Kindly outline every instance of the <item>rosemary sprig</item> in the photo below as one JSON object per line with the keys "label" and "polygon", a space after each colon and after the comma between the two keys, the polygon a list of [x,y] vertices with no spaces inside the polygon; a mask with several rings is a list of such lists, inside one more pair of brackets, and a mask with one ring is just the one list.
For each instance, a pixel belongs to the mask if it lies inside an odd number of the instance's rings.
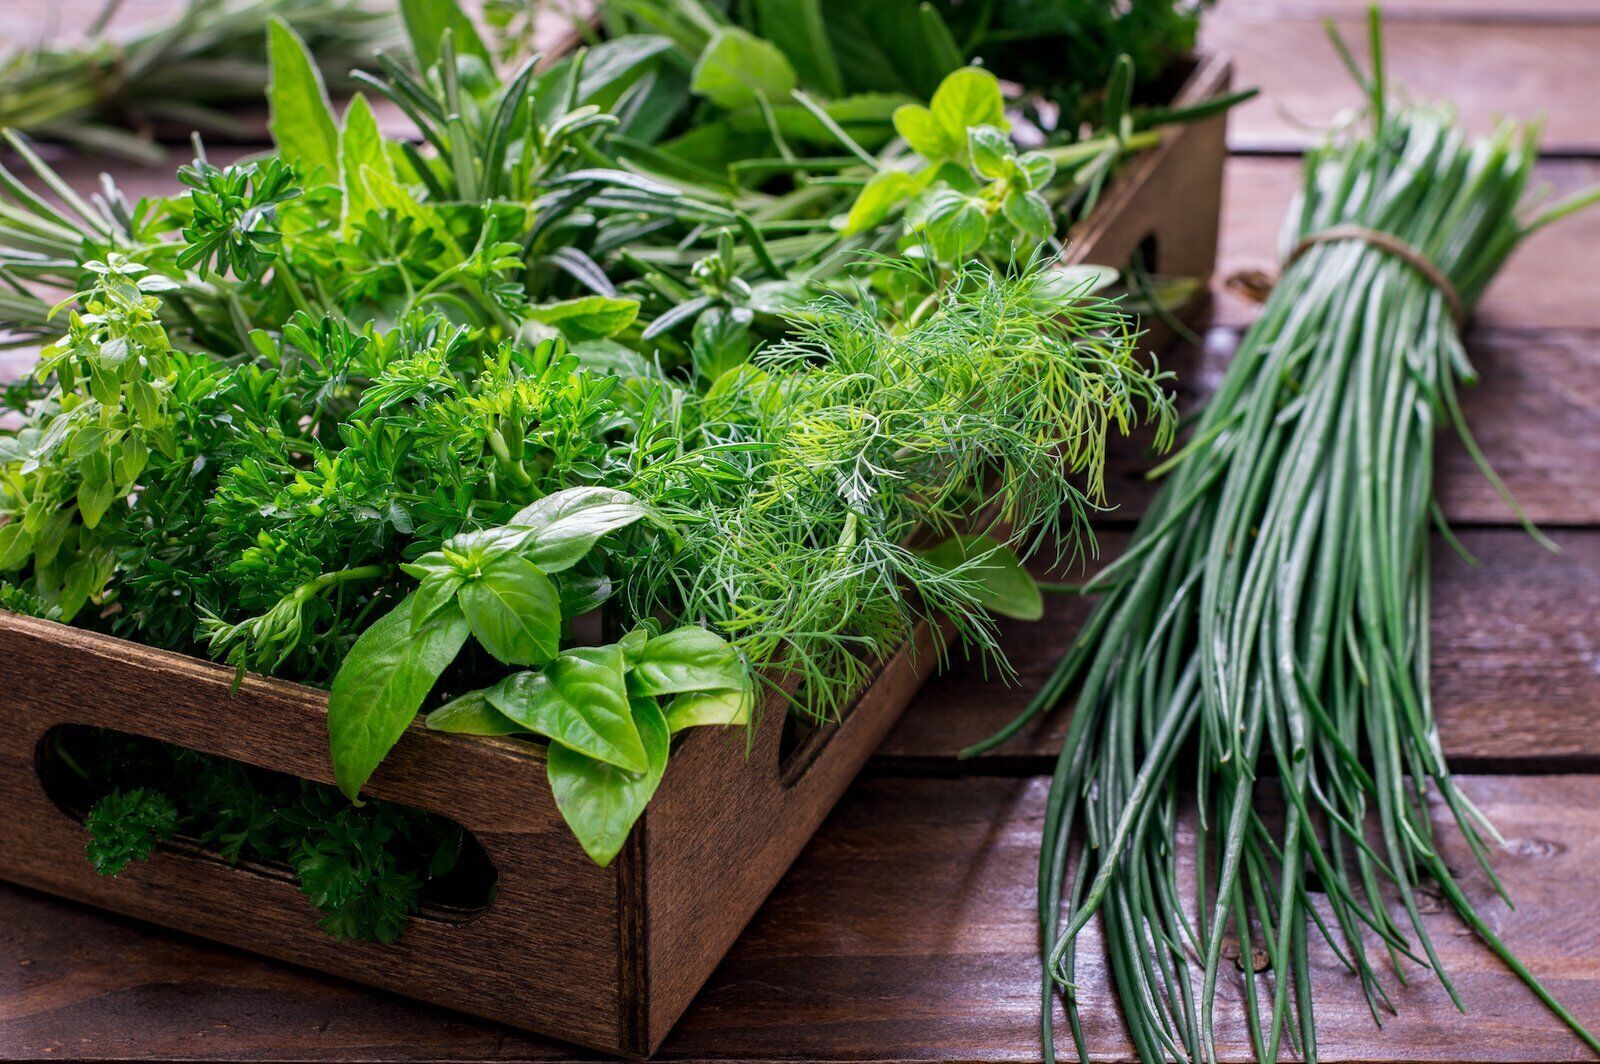
{"label": "rosemary sprig", "polygon": [[[1486,140],[1468,140],[1449,111],[1387,100],[1376,11],[1372,16],[1373,75],[1357,74],[1368,97],[1369,128],[1309,154],[1302,197],[1285,230],[1289,264],[1125,554],[1087,586],[1105,594],[1076,643],[1021,717],[969,754],[991,747],[1078,686],[1076,708],[1050,788],[1041,854],[1039,915],[1046,951],[1042,1027],[1047,1058],[1055,1059],[1051,1004],[1061,985],[1076,1049],[1086,1056],[1073,981],[1079,932],[1099,913],[1113,981],[1140,1057],[1216,1060],[1214,1005],[1227,938],[1246,956],[1259,944],[1269,975],[1244,970],[1245,1011],[1255,1054],[1274,1061],[1285,1041],[1308,1061],[1317,1057],[1308,941],[1320,934],[1360,984],[1375,1019],[1392,1007],[1367,946],[1371,936],[1402,979],[1402,958],[1429,968],[1461,1006],[1421,918],[1417,895],[1429,885],[1591,1049],[1600,1045],[1517,960],[1478,912],[1442,856],[1430,809],[1444,807],[1492,882],[1488,846],[1499,838],[1455,782],[1443,758],[1429,693],[1429,575],[1434,437],[1442,421],[1452,425],[1502,493],[1467,431],[1456,395],[1457,381],[1473,381],[1447,289],[1470,309],[1510,252],[1531,231],[1600,197],[1592,191],[1523,222],[1518,215],[1537,155],[1533,132],[1507,123]],[[1448,278],[1442,287],[1414,257],[1352,237],[1304,246],[1307,237],[1353,226],[1397,238]],[[1199,820],[1192,846],[1179,842],[1180,777],[1195,779]],[[1192,921],[1180,892],[1180,865],[1196,869]],[[1264,797],[1258,779],[1275,774],[1279,798]],[[1310,900],[1320,888],[1328,919]]]}

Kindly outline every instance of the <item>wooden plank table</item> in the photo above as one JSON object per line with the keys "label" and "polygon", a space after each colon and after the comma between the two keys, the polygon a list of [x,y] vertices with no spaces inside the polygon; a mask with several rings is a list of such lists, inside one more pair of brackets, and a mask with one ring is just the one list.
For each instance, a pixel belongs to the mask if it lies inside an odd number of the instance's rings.
{"label": "wooden plank table", "polygon": [[[1600,309],[1591,278],[1600,263],[1600,211],[1532,239],[1487,295],[1468,341],[1484,381],[1468,398],[1470,419],[1493,462],[1563,551],[1550,556],[1524,536],[1454,442],[1442,442],[1438,492],[1480,568],[1438,550],[1433,608],[1435,693],[1446,746],[1470,794],[1508,838],[1496,864],[1519,908],[1494,900],[1481,878],[1465,879],[1491,924],[1584,1022],[1600,1029],[1600,585]],[[961,662],[923,694],[701,994],[659,1055],[690,1060],[1028,1060],[1038,1057],[1033,869],[1047,778],[1066,721],[1046,719],[979,764],[956,763],[954,752],[1019,709],[1078,629],[1083,604],[1057,597],[1042,622],[1005,628],[1018,684],[1005,689]],[[14,888],[0,886],[0,1059],[577,1060],[584,1055],[556,1044]],[[1419,95],[1448,95],[1478,129],[1500,114],[1547,116],[1549,136],[1540,176],[1558,191],[1600,180],[1600,132],[1588,103],[1600,94],[1600,0],[1393,0],[1389,40],[1393,73]],[[1224,221],[1222,273],[1274,262],[1276,231],[1298,179],[1297,154],[1354,95],[1319,33],[1324,16],[1355,30],[1364,5],[1356,0],[1225,0],[1206,30],[1207,43],[1237,56],[1240,82],[1268,90],[1236,116]],[[1442,911],[1427,916],[1469,1012],[1458,1016],[1433,980],[1415,980],[1395,997],[1401,1013],[1376,1030],[1351,980],[1319,954],[1319,1046],[1324,1060],[1507,1061],[1582,1060],[1586,1053],[1485,949]],[[1215,383],[1254,308],[1221,293],[1204,347],[1175,355],[1186,404],[1198,403]],[[1101,530],[1103,557],[1114,557],[1148,497],[1139,447],[1120,446],[1112,457],[1111,492],[1120,505]],[[1092,959],[1084,978],[1088,1043],[1110,1060],[1129,1056],[1126,1039]],[[1236,985],[1225,986],[1220,1029],[1227,1059],[1245,1059]],[[0,39],[71,5],[23,0],[0,14]],[[157,175],[123,174],[129,187],[159,188]],[[128,11],[142,15],[171,0],[137,0]],[[75,165],[72,180],[89,184],[95,168]]]}

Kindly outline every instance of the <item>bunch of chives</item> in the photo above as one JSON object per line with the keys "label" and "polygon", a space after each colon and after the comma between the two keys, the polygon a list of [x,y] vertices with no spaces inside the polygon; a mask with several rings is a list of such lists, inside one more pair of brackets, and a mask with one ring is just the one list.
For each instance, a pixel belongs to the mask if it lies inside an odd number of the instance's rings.
{"label": "bunch of chives", "polygon": [[[1285,231],[1286,269],[1183,450],[1161,470],[1168,479],[1124,554],[1087,587],[1104,595],[1068,654],[1022,716],[968,755],[995,746],[1077,686],[1076,708],[1051,784],[1041,852],[1038,912],[1046,956],[1042,1022],[1047,1059],[1055,1060],[1052,1002],[1060,985],[1079,1057],[1086,1057],[1073,978],[1077,937],[1097,912],[1121,1010],[1140,1058],[1216,1060],[1214,1008],[1226,941],[1238,941],[1249,1035],[1259,1058],[1274,1061],[1285,1043],[1309,1061],[1316,1057],[1309,941],[1319,935],[1361,985],[1375,1020],[1390,1006],[1379,971],[1408,960],[1432,970],[1460,1006],[1418,910],[1417,893],[1428,885],[1593,1049],[1600,1045],[1525,969],[1480,917],[1441,856],[1429,799],[1444,807],[1484,869],[1495,832],[1456,785],[1443,758],[1429,693],[1430,519],[1441,518],[1430,494],[1436,429],[1448,419],[1492,480],[1462,420],[1455,387],[1474,378],[1458,333],[1460,311],[1471,308],[1507,256],[1528,233],[1598,198],[1594,191],[1560,202],[1526,223],[1518,218],[1536,156],[1535,136],[1508,123],[1486,140],[1467,139],[1448,110],[1386,103],[1376,12],[1369,79],[1336,35],[1334,43],[1370,98],[1366,127],[1308,155],[1303,189]],[[1190,847],[1178,827],[1192,787],[1198,813]]]}

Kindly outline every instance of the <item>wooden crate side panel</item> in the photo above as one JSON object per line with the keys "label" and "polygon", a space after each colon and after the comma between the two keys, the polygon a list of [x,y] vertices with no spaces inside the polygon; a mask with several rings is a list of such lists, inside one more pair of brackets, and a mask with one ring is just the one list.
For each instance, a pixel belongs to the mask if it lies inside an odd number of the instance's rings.
{"label": "wooden crate side panel", "polygon": [[[782,761],[783,705],[769,705],[747,751],[741,736],[706,730],[675,751],[661,789],[646,815],[647,995],[648,1024],[642,1051],[654,1051],[925,681],[937,668],[941,636],[925,623],[917,627],[912,643],[891,659],[843,719],[787,763]],[[674,775],[699,781],[694,788],[667,786]]]}
{"label": "wooden crate side panel", "polygon": [[620,1049],[617,870],[594,867],[558,816],[545,779],[542,751],[411,730],[365,792],[447,815],[474,833],[498,871],[497,896],[486,910],[462,922],[427,916],[416,918],[398,943],[334,942],[315,925],[316,914],[291,880],[170,848],[112,878],[96,875],[84,857],[85,832],[46,795],[37,773],[38,741],[56,724],[84,724],[117,729],[329,783],[324,696],[306,687],[250,677],[231,695],[231,669],[12,614],[0,616],[0,793],[7,797],[10,826],[0,839],[0,876],[74,899],[433,1002],[607,1049]]}
{"label": "wooden crate side panel", "polygon": [[[1164,127],[1160,145],[1130,160],[1120,177],[1112,182],[1097,210],[1070,233],[1066,260],[1123,267],[1144,240],[1154,237],[1157,260],[1148,267],[1158,274],[1208,279],[1214,270],[1220,218],[1222,180],[1226,151],[1226,113],[1193,123]],[[1230,63],[1218,56],[1202,56],[1173,106],[1193,105],[1229,90],[1231,75]]]}

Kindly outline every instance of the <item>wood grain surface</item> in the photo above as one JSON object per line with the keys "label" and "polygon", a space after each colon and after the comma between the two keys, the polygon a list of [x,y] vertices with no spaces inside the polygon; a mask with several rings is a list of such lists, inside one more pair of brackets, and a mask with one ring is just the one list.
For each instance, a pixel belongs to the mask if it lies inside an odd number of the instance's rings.
{"label": "wood grain surface", "polygon": [[[1005,644],[1020,674],[1010,687],[963,661],[927,687],[701,992],[658,1056],[672,1060],[1027,1061],[1039,1057],[1033,879],[1046,779],[1067,715],[1058,713],[981,763],[955,762],[953,753],[1017,711],[1075,633],[1085,604],[1052,596],[1042,623],[1006,625]],[[1454,442],[1441,441],[1438,494],[1482,568],[1435,549],[1434,692],[1447,752],[1472,775],[1464,785],[1509,839],[1496,863],[1519,908],[1489,900],[1481,878],[1470,881],[1493,926],[1590,1026],[1600,1026],[1600,737],[1600,303],[1591,280],[1600,261],[1600,210],[1532,237],[1485,296],[1468,342],[1484,381],[1465,395],[1471,421],[1492,460],[1538,520],[1552,527],[1564,553],[1551,557],[1520,533]],[[580,1050],[0,884],[0,1059],[585,1060]],[[1479,130],[1500,114],[1548,119],[1539,179],[1560,194],[1600,179],[1600,0],[1386,0],[1391,73],[1417,97],[1450,97]],[[1235,83],[1266,90],[1233,118],[1217,273],[1275,265],[1278,229],[1299,182],[1299,152],[1357,95],[1322,35],[1328,17],[1357,39],[1367,0],[1220,0],[1203,37],[1238,60]],[[1417,981],[1397,996],[1402,1012],[1377,1031],[1349,980],[1318,953],[1320,1055],[1334,1061],[1537,1061],[1590,1059],[1486,950],[1441,912],[1428,917],[1470,1012],[1459,1016],[1432,981]],[[1189,406],[1210,392],[1256,308],[1222,290],[1203,349],[1173,357]],[[0,47],[32,37],[47,18],[64,28],[86,24],[100,0],[0,0]],[[1104,554],[1113,556],[1148,495],[1138,445],[1117,447],[1108,479],[1121,508],[1105,521]],[[1129,1055],[1101,973],[1085,972],[1091,1046],[1109,1060]],[[117,173],[135,194],[171,188],[170,169]],[[129,24],[179,0],[127,0],[118,24]],[[1244,1059],[1235,1010],[1223,1032],[1229,1060]],[[91,185],[98,167],[75,161],[68,169],[78,187]]]}
{"label": "wood grain surface", "polygon": [[[1600,625],[1600,530],[1572,530],[1555,534],[1564,553],[1552,556],[1518,529],[1465,529],[1460,537],[1483,564],[1473,569],[1438,541],[1434,548],[1433,627],[1433,693],[1446,753],[1462,765],[1562,766],[1600,772]],[[992,733],[1023,708],[1075,636],[1091,605],[1080,597],[1050,595],[1040,623],[1005,623],[1003,644],[1018,673],[1011,685],[999,685],[981,663],[958,660],[926,690],[879,750],[879,769],[936,771],[965,746]],[[1029,727],[986,759],[965,765],[967,772],[1049,772],[1070,716],[1062,711]],[[1101,537],[1106,561],[1120,552],[1127,537],[1119,533]]]}
{"label": "wood grain surface", "polygon": [[[1394,18],[1386,25],[1385,46],[1390,77],[1416,99],[1450,101],[1474,132],[1488,132],[1504,116],[1546,119],[1545,150],[1560,153],[1591,153],[1600,147],[1600,130],[1590,119],[1590,103],[1600,92],[1600,14],[1591,5],[1564,18],[1500,17],[1500,11],[1516,12],[1523,0],[1511,0],[1490,11],[1483,4],[1464,16],[1457,7],[1454,17]],[[1238,109],[1230,128],[1230,147],[1237,151],[1295,152],[1320,139],[1348,108],[1359,105],[1359,91],[1331,48],[1318,15],[1336,15],[1333,21],[1364,65],[1367,52],[1364,13],[1303,7],[1292,16],[1257,5],[1254,12],[1223,1],[1202,32],[1203,43],[1236,59],[1240,84],[1260,87],[1261,96]]]}
{"label": "wood grain surface", "polygon": [[[1046,783],[1041,778],[872,779],[857,783],[657,1054],[666,1060],[1036,1060],[1037,974],[1031,886]],[[63,1059],[192,1058],[398,1061],[582,1059],[548,1043],[125,922],[112,922],[65,903],[9,888],[0,891],[0,926],[14,976],[0,985],[0,1055]],[[1466,777],[1463,787],[1509,839],[1495,864],[1519,908],[1493,900],[1479,875],[1468,876],[1469,891],[1497,930],[1584,1020],[1600,1023],[1600,898],[1571,891],[1600,862],[1600,781],[1592,777]],[[1547,1061],[1584,1059],[1576,1041],[1540,1010],[1512,975],[1446,913],[1432,912],[1427,921],[1470,1014],[1456,1015],[1435,982],[1419,979],[1394,994],[1399,1011],[1379,1037],[1354,985],[1324,950],[1315,950],[1320,1050],[1325,1060]],[[1126,1060],[1129,1050],[1104,990],[1087,994],[1086,1030],[1099,1059]],[[1230,967],[1218,1027],[1228,1060],[1245,1059],[1237,1010],[1239,974]],[[1105,985],[1091,969],[1086,985]],[[1453,845],[1447,859],[1465,866]]]}

